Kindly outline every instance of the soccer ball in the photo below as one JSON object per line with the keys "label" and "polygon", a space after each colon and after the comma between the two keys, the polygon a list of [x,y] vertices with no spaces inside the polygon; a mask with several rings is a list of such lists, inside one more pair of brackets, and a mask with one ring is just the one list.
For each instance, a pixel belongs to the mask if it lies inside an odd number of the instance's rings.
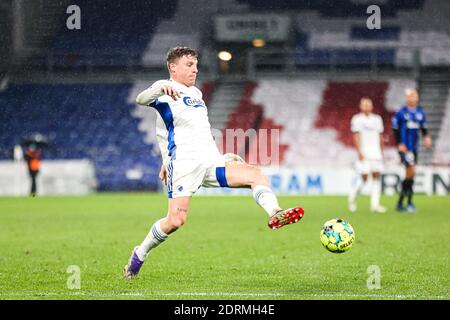
{"label": "soccer ball", "polygon": [[346,221],[339,218],[326,221],[320,233],[320,239],[324,247],[329,251],[335,253],[342,253],[348,251],[352,246],[355,239],[355,234],[353,229],[351,225]]}

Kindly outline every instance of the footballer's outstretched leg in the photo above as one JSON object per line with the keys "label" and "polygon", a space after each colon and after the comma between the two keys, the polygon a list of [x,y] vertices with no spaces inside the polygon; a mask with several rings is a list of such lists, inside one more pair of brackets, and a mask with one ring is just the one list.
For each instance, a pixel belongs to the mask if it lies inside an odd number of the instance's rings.
{"label": "footballer's outstretched leg", "polygon": [[269,216],[268,226],[272,229],[277,229],[289,224],[295,223],[301,220],[304,214],[304,209],[300,207],[297,207],[284,210],[279,206],[276,196],[270,187],[267,177],[262,172],[260,168],[241,162],[232,161],[226,163],[226,175],[228,186],[233,188],[251,188],[253,192],[253,196],[258,205],[259,205],[266,211]]}
{"label": "footballer's outstretched leg", "polygon": [[169,235],[179,229],[185,222],[187,218],[188,209],[191,197],[180,197],[178,198],[173,198],[169,199],[169,208],[167,217],[161,219],[154,223],[145,239],[139,246],[135,247],[128,262],[123,271],[123,276],[126,278],[135,278],[138,274],[150,251],[159,245],[167,239]]}
{"label": "footballer's outstretched leg", "polygon": [[133,250],[130,257],[128,262],[125,266],[123,272],[124,277],[127,278],[132,278],[136,277],[144,261],[139,258],[136,253],[136,250],[140,247],[136,246]]}

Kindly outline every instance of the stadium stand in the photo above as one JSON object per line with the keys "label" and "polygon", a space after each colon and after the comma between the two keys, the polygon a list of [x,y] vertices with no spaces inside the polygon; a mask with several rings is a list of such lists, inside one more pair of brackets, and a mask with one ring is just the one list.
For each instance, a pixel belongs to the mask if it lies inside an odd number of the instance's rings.
{"label": "stadium stand", "polygon": [[444,116],[437,141],[436,142],[436,147],[434,151],[433,163],[437,165],[450,165],[450,145],[448,139],[450,136],[450,87],[448,91],[445,108]]}
{"label": "stadium stand", "polygon": [[[411,49],[419,49],[422,66],[450,65],[450,27],[446,22],[450,2],[442,0],[385,1],[381,4],[383,15],[383,29],[368,33],[365,25],[367,1],[342,0],[338,7],[330,1],[302,1],[232,0],[232,5],[222,9],[219,1],[210,7],[207,0],[164,0],[131,2],[123,0],[113,2],[80,0],[76,3],[81,7],[84,16],[81,30],[61,29],[48,49],[47,56],[54,66],[74,68],[89,66],[113,68],[117,66],[161,67],[168,48],[178,45],[190,45],[201,49],[214,47],[211,31],[205,28],[215,13],[241,12],[288,12],[293,19],[295,32],[292,39],[295,44],[297,66],[329,65],[335,62],[347,66],[367,66],[376,61],[378,66],[410,66],[414,58]],[[96,167],[100,190],[151,190],[159,187],[158,175],[160,160],[155,134],[156,113],[152,110],[135,104],[135,96],[153,81],[122,83],[116,84],[74,84],[12,84],[0,93],[0,147],[9,149],[28,133],[37,132],[47,135],[58,151],[57,155],[45,152],[47,159],[91,159]],[[404,89],[418,86],[414,80],[380,80],[371,82],[326,80],[327,74],[317,80],[289,79],[279,75],[271,79],[252,81],[244,76],[203,81],[197,86],[202,89],[212,127],[223,132],[227,129],[280,129],[280,164],[288,166],[351,166],[356,157],[349,128],[351,116],[358,111],[357,105],[362,95],[374,99],[376,113],[383,115],[387,148],[385,154],[388,163],[399,163],[391,132],[391,116],[404,102]],[[445,140],[449,135],[450,94],[447,90],[445,117],[441,109],[442,87],[449,88],[444,82],[438,90],[422,81],[420,85],[426,107],[431,106],[429,119],[436,145],[433,155],[433,164],[450,164],[450,151]],[[246,159],[255,159],[260,142],[263,136],[257,131],[256,137],[245,140]],[[234,150],[223,150],[241,153],[234,141]],[[78,83],[87,80],[81,74]]]}
{"label": "stadium stand", "polygon": [[[301,65],[311,64],[316,65],[326,64],[332,62],[347,65],[365,65],[370,64],[373,58],[379,65],[388,65],[407,66],[412,64],[414,59],[414,52],[410,49],[419,50],[422,64],[427,66],[438,65],[449,65],[450,55],[448,48],[450,44],[449,26],[445,29],[446,14],[450,8],[448,1],[431,1],[389,2],[380,5],[383,16],[383,24],[381,30],[370,30],[360,26],[365,26],[367,3],[361,6],[353,4],[349,7],[355,8],[359,15],[349,19],[343,17],[339,14],[340,10],[328,10],[326,4],[310,8],[297,14],[296,27],[298,33],[296,37],[297,63]],[[330,13],[329,15],[323,13],[323,8]],[[346,7],[349,3],[343,2],[342,7]]]}
{"label": "stadium stand", "polygon": [[230,114],[227,122],[224,128],[223,144],[225,152],[233,152],[239,154],[245,155],[245,159],[248,160],[248,152],[251,141],[251,138],[246,138],[244,145],[238,145],[238,140],[234,139],[232,146],[232,150],[227,149],[231,142],[227,142],[226,131],[228,129],[242,129],[244,132],[251,129],[255,129],[259,128],[262,118],[263,111],[261,105],[252,102],[251,98],[257,85],[254,81],[248,81],[243,85],[243,89],[237,106]]}
{"label": "stadium stand", "polygon": [[257,85],[254,81],[250,81],[246,83],[238,105],[235,111],[231,113],[230,117],[225,129],[230,128],[241,128],[245,131],[251,128],[255,128],[258,126],[258,122],[261,120],[262,110],[261,106],[258,104],[254,104],[251,100],[251,98]]}
{"label": "stadium stand", "polygon": [[[240,0],[240,2],[249,4],[251,10],[267,11],[268,10],[283,10],[287,11],[294,10],[298,11],[309,10],[316,10],[324,17],[337,17],[360,16],[361,12],[365,12],[367,5],[367,1],[347,0],[341,0],[337,6],[336,3],[325,0],[312,1],[292,0],[276,2],[268,0]],[[425,0],[403,0],[399,1],[382,1],[383,14],[389,17],[397,16],[399,10],[413,9],[417,9],[423,6]]]}
{"label": "stadium stand", "polygon": [[[142,64],[150,67],[154,66],[159,67],[164,60],[168,49],[174,46],[178,46],[182,45],[197,48],[202,52],[201,38],[207,28],[204,27],[208,23],[210,16],[217,13],[218,6],[207,0],[185,0],[177,4],[175,12],[168,18],[162,19],[154,31],[154,35],[148,44],[142,57]],[[231,0],[229,6],[233,6]]]}
{"label": "stadium stand", "polygon": [[395,80],[390,80],[389,85],[385,94],[385,109],[390,112],[396,112],[401,106],[405,104],[405,98],[404,94],[407,89],[413,88],[417,88],[417,84],[415,80],[401,79],[397,79]]}
{"label": "stadium stand", "polygon": [[445,22],[450,8],[450,4],[446,0],[428,1],[386,1],[380,4],[383,19],[382,28],[378,30],[370,30],[365,27],[367,17],[366,10],[368,5],[366,1],[340,1],[338,6],[335,2],[319,1],[287,1],[274,4],[270,1],[245,1],[241,1],[250,4],[250,9],[268,12],[288,10],[296,12],[295,24],[296,62],[298,66],[320,66],[332,63],[347,66],[367,66],[375,63],[380,66],[410,66],[415,62],[414,50],[420,53],[421,63],[426,66],[441,65],[448,65],[450,61],[450,54],[448,48],[450,44],[450,28]]}
{"label": "stadium stand", "polygon": [[[138,129],[138,119],[132,117],[131,112],[134,105],[126,102],[131,86],[127,84],[77,84],[65,85],[31,84],[17,85],[13,84],[0,94],[0,104],[2,108],[0,130],[0,145],[4,148],[9,149],[21,142],[21,138],[35,132],[47,135],[58,153],[44,152],[47,159],[79,159],[86,158],[92,160],[95,166],[100,190],[116,191],[121,190],[156,190],[159,184],[158,177],[160,158],[150,152],[154,146],[145,143],[143,135]],[[1,158],[6,158],[6,154],[2,154]]]}
{"label": "stadium stand", "polygon": [[[341,82],[321,80],[261,80],[257,82],[248,82],[239,102],[235,109],[230,115],[226,128],[261,129],[280,129],[280,164],[291,166],[301,165],[306,166],[351,166],[356,156],[353,146],[350,128],[350,120],[353,115],[358,112],[358,105],[361,97],[368,96],[374,100],[375,112],[383,117],[385,129],[384,139],[385,147],[385,156],[387,163],[398,163],[398,157],[391,132],[391,116],[404,102],[404,89],[414,87],[416,83],[410,80],[391,80],[387,82]],[[256,159],[257,147],[259,136],[247,144],[248,151],[247,158]]]}
{"label": "stadium stand", "polygon": [[121,0],[112,2],[103,0],[99,1],[92,1],[82,0],[76,2],[83,12],[82,26],[80,30],[69,30],[64,26],[54,40],[47,53],[47,59],[51,59],[53,65],[58,67],[105,66],[119,66],[140,65],[143,54],[160,20],[171,17],[176,9],[177,0],[171,0],[142,1],[132,2]]}
{"label": "stadium stand", "polygon": [[221,80],[214,83],[214,95],[209,94],[207,105],[208,105],[208,116],[211,123],[212,127],[218,130],[224,130],[226,126],[231,113],[238,104],[245,86],[245,81],[225,81]]}
{"label": "stadium stand", "polygon": [[[280,135],[273,132],[280,132],[284,127],[274,122],[272,119],[263,117],[260,124],[255,138],[250,143],[248,153],[246,158],[253,163],[257,163],[261,165],[279,165],[284,162],[286,152],[288,148],[288,145],[281,142],[281,139],[277,140]],[[272,144],[276,148],[272,149]]]}
{"label": "stadium stand", "polygon": [[[428,70],[422,70],[419,80],[418,85],[420,96],[420,104],[425,108],[427,115],[427,121],[428,131],[433,141],[437,141],[439,138],[439,134],[443,121],[445,110],[445,106],[447,101],[448,89],[450,86],[450,74],[445,69],[439,70],[433,68]],[[424,164],[430,164],[434,163],[433,158],[435,144],[431,149],[426,149],[422,143],[421,145],[419,163]]]}
{"label": "stadium stand", "polygon": [[277,125],[282,127],[280,130],[280,140],[282,147],[280,151],[280,157],[281,163],[291,165],[299,162],[304,163],[306,162],[305,158],[314,157],[314,153],[320,153],[320,144],[315,148],[308,148],[306,139],[304,137],[308,136],[308,140],[318,138],[316,130],[314,130],[314,121],[317,109],[320,103],[322,93],[327,81],[317,80],[306,81],[304,80],[276,80],[272,81],[266,80],[258,81],[258,85],[252,98],[253,102],[259,104],[263,107],[264,115],[264,119],[270,120]]}
{"label": "stadium stand", "polygon": [[[359,100],[364,96],[370,97],[374,104],[374,112],[381,115],[384,120],[384,127],[387,132],[391,132],[391,121],[392,113],[390,113],[384,108],[386,91],[389,84],[386,82],[361,82],[357,83],[349,82],[344,83],[340,82],[329,82],[327,87],[324,92],[321,107],[320,105],[319,116],[316,122],[316,127],[330,127],[335,128],[338,133],[338,139],[347,146],[353,146],[352,136],[349,130],[349,126],[351,118],[358,110]],[[388,145],[393,145],[393,141],[391,138]],[[392,137],[391,134],[386,137]]]}

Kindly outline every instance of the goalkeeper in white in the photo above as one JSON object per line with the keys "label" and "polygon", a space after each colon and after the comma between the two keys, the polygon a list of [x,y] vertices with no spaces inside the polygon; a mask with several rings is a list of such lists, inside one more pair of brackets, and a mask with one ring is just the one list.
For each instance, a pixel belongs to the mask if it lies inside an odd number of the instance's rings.
{"label": "goalkeeper in white", "polygon": [[177,47],[169,50],[167,57],[167,66],[171,79],[157,81],[149,88],[140,93],[135,100],[139,104],[153,108],[157,111],[156,133],[163,160],[160,173],[161,180],[167,185],[168,195],[168,211],[166,217],[155,222],[146,237],[141,244],[133,249],[131,256],[123,272],[124,278],[132,278],[137,276],[150,251],[166,240],[169,235],[181,227],[187,219],[190,201],[193,195],[201,186],[210,187],[251,188],[256,202],[266,211],[269,216],[268,226],[272,229],[277,229],[285,225],[297,222],[303,217],[304,212],[303,208],[297,207],[284,210],[280,208],[276,197],[271,189],[267,178],[260,169],[244,162],[239,156],[230,154],[224,155],[220,154],[211,133],[211,129],[207,114],[207,108],[203,100],[201,91],[194,86],[198,71],[197,67],[198,57],[196,50],[186,47]]}

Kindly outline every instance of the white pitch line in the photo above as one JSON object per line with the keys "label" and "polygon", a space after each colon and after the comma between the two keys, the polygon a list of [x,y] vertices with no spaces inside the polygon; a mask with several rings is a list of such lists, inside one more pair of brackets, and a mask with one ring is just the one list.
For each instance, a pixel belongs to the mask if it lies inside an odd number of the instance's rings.
{"label": "white pitch line", "polygon": [[206,296],[229,297],[287,297],[306,298],[310,297],[321,298],[340,298],[338,297],[347,298],[375,298],[398,299],[449,299],[449,296],[431,296],[409,295],[394,295],[372,294],[302,294],[280,293],[250,293],[228,292],[189,292],[167,293],[116,293],[118,294],[100,293],[69,292],[65,293],[0,293],[0,297],[4,297],[8,296],[13,297],[47,297],[70,296],[97,297],[125,297],[129,296],[134,297],[164,297],[187,296]]}

